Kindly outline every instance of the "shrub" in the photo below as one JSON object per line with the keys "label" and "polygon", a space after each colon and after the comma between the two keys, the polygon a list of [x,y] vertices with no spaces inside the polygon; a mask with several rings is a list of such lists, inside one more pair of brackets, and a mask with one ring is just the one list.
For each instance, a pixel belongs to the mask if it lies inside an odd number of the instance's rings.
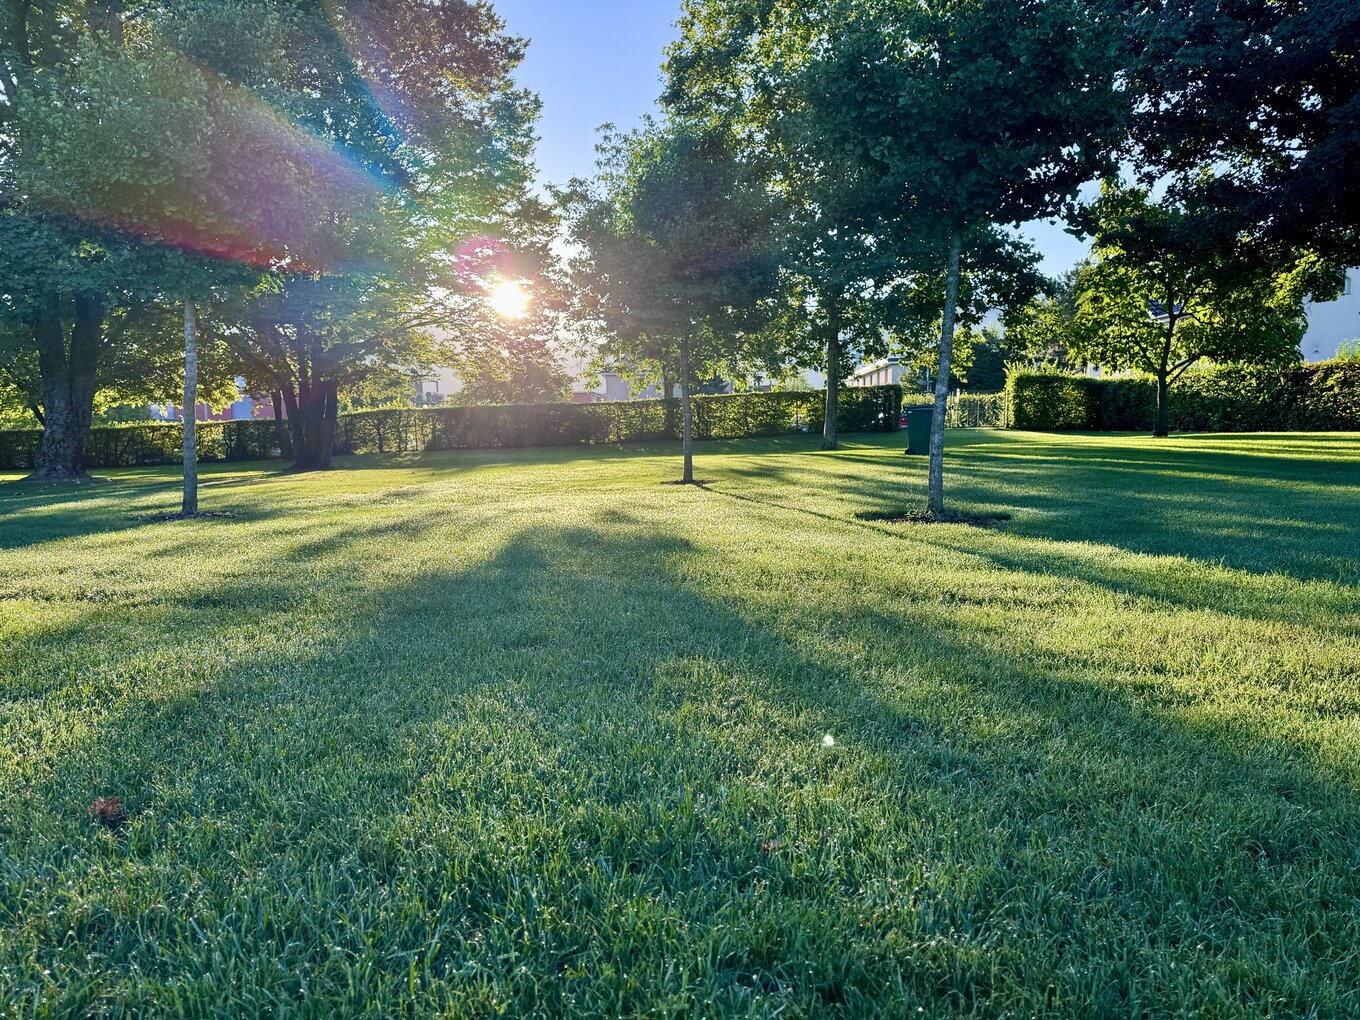
{"label": "shrub", "polygon": [[[99,427],[91,430],[87,447],[86,461],[89,466],[97,468],[124,467],[175,463],[181,460],[183,439],[180,423],[160,422]],[[271,457],[277,447],[275,423],[271,420],[251,421],[199,422],[197,429],[198,458],[203,462],[256,460]],[[42,433],[37,429],[0,431],[0,470],[30,470],[35,467]]]}
{"label": "shrub", "polygon": [[[681,429],[681,403],[674,399],[587,404],[501,405],[367,411],[341,417],[335,452],[343,454],[382,453],[433,450],[591,445],[679,440]],[[726,439],[820,431],[824,420],[824,391],[805,391],[693,397],[694,433],[697,439]],[[896,386],[844,388],[839,396],[840,430],[847,432],[896,430],[902,395]]]}
{"label": "shrub", "polygon": [[1006,392],[994,393],[956,394],[949,397],[946,425],[950,428],[1004,428],[1010,426],[1010,395]]}
{"label": "shrub", "polygon": [[[1212,432],[1243,431],[1328,431],[1360,429],[1360,361],[1342,360],[1277,369],[1242,366],[1218,366],[1186,374],[1171,388],[1170,423],[1173,430]],[[1024,371],[1013,373],[1008,383],[1014,428],[1037,430],[1089,429],[1109,431],[1151,431],[1155,416],[1155,388],[1150,380],[1133,378],[1103,379]]]}
{"label": "shrub", "polygon": [[[581,405],[557,404],[373,410],[340,415],[335,445],[336,454],[401,453],[434,450],[588,445],[679,440],[681,424],[680,401],[654,400]],[[703,396],[694,398],[694,432],[698,439],[724,439],[821,431],[824,414],[824,391]],[[97,468],[177,463],[181,459],[182,433],[179,423],[150,423],[93,429],[87,451],[87,464]],[[199,458],[203,461],[245,461],[274,457],[277,446],[275,421],[201,422],[198,427]],[[896,430],[902,399],[897,386],[843,388],[839,398],[841,430],[846,433]],[[0,431],[0,470],[30,470],[35,466],[41,430]]]}
{"label": "shrub", "polygon": [[1101,380],[1048,371],[1013,371],[1008,374],[1006,391],[1013,428],[1028,430],[1098,429],[1100,401],[1098,387]]}

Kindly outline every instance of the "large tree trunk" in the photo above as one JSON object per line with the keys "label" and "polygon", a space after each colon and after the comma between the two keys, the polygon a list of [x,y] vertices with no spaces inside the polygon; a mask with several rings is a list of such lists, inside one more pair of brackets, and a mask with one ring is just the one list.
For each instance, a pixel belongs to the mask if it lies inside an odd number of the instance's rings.
{"label": "large tree trunk", "polygon": [[930,438],[928,513],[936,518],[945,516],[943,476],[945,429],[960,274],[962,231],[956,227],[950,237],[938,372]]}
{"label": "large tree trunk", "polygon": [[121,46],[124,41],[124,30],[123,23],[124,5],[123,0],[87,0],[87,22],[93,34],[98,38],[104,39],[115,45]]}
{"label": "large tree trunk", "polygon": [[198,483],[196,437],[197,379],[196,315],[193,302],[185,301],[183,305],[185,350],[185,379],[182,421],[183,441],[183,493],[181,514],[187,518],[198,514]]}
{"label": "large tree trunk", "polygon": [[333,381],[304,375],[299,384],[295,401],[288,406],[288,420],[295,471],[331,470],[332,464],[338,405],[338,384]]}
{"label": "large tree trunk", "polygon": [[693,422],[691,396],[692,384],[688,343],[682,343],[680,350],[681,358],[680,377],[682,413],[682,445],[683,465],[682,484],[694,484],[693,465]]}
{"label": "large tree trunk", "polygon": [[822,450],[836,450],[838,446],[838,404],[841,379],[841,347],[839,326],[834,315],[828,312],[828,332],[826,350],[827,373],[826,378],[826,396]]}
{"label": "large tree trunk", "polygon": [[29,477],[34,480],[87,482],[86,449],[92,420],[99,340],[103,325],[103,305],[97,297],[81,296],[74,301],[74,320],[68,345],[62,320],[62,303],[54,297],[43,302],[34,320],[42,387],[43,433],[35,471]]}

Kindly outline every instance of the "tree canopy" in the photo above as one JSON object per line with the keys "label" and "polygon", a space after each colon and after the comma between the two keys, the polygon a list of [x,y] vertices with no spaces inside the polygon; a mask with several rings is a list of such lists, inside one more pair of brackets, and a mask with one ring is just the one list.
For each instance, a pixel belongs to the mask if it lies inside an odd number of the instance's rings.
{"label": "tree canopy", "polygon": [[624,363],[648,362],[679,373],[684,413],[684,481],[693,482],[689,397],[696,375],[742,360],[746,345],[771,315],[779,268],[777,227],[778,205],[763,176],[742,158],[731,136],[720,129],[676,120],[649,124],[635,132],[607,137],[602,146],[601,178],[593,188],[582,184],[565,196],[573,238],[581,251],[573,270],[589,318],[603,327],[605,356]]}
{"label": "tree canopy", "polygon": [[1113,369],[1134,368],[1151,374],[1158,384],[1157,436],[1167,433],[1167,393],[1169,384],[1204,358],[1219,362],[1283,363],[1299,359],[1298,346],[1306,327],[1302,303],[1328,273],[1318,256],[1295,252],[1280,260],[1271,261],[1254,238],[1241,232],[1235,218],[1226,221],[1214,210],[1195,209],[1168,199],[1153,201],[1145,190],[1107,185],[1089,215],[1095,234],[1093,258],[1078,274],[1071,347],[1074,356]]}
{"label": "tree canopy", "polygon": [[126,10],[115,0],[93,0],[62,10],[54,27],[47,6],[7,5],[4,26],[6,146],[0,153],[0,185],[7,193],[0,230],[0,285],[7,325],[6,362],[23,365],[37,353],[46,430],[43,461],[52,474],[77,475],[102,363],[113,355],[109,316],[150,303],[207,294],[237,298],[212,309],[204,336],[232,345],[252,387],[275,391],[296,410],[294,449],[306,466],[327,466],[338,385],[399,364],[415,369],[465,305],[483,300],[488,272],[515,259],[545,259],[552,215],[528,193],[537,98],[517,88],[510,75],[524,50],[487,5],[459,0],[372,0],[365,2],[198,0]]}

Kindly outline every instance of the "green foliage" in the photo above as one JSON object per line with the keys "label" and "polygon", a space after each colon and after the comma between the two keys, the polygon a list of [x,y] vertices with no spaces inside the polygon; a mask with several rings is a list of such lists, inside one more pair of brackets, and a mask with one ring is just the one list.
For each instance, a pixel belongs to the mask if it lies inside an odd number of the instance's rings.
{"label": "green foliage", "polygon": [[1348,361],[1360,361],[1360,339],[1355,339],[1344,341],[1339,345],[1336,357],[1337,360]]}
{"label": "green foliage", "polygon": [[[1192,432],[1273,431],[1360,431],[1360,362],[1340,360],[1281,369],[1228,365],[1185,374],[1170,391],[1169,424],[1173,430]],[[1158,411],[1155,381],[1143,378],[1097,378],[1023,370],[1012,373],[1007,383],[1015,428],[1029,430],[1067,430],[1132,431],[1152,428]]]}
{"label": "green foliage", "polygon": [[562,196],[580,253],[573,265],[573,277],[581,293],[581,314],[599,328],[605,360],[621,363],[654,363],[679,380],[681,360],[688,359],[692,376],[711,374],[743,359],[746,343],[775,313],[766,303],[776,290],[778,254],[776,243],[777,204],[754,165],[743,157],[728,132],[679,121],[647,124],[643,129],[623,136],[606,135],[601,145],[600,178],[594,190],[578,181],[576,191]]}
{"label": "green foliage", "polygon": [[[95,468],[112,468],[181,463],[183,451],[182,429],[178,423],[159,422],[100,426],[91,429],[87,449],[88,465]],[[196,426],[198,457],[203,462],[262,460],[275,456],[278,446],[278,433],[274,420],[253,421],[198,422]],[[31,430],[0,430],[0,470],[30,470],[36,467],[41,431]]]}
{"label": "green foliage", "polygon": [[[615,444],[674,440],[680,437],[679,402],[674,399],[583,404],[552,404],[423,408],[395,407],[341,414],[334,444],[335,454],[398,453],[437,450]],[[820,430],[826,401],[822,391],[701,396],[693,398],[695,438],[724,439],[794,434]],[[182,452],[180,426],[172,422],[93,429],[91,433],[89,463],[96,468],[178,463]],[[201,461],[239,461],[269,458],[279,443],[274,420],[198,423]],[[839,414],[847,432],[896,431],[903,397],[897,386],[843,388],[839,398]],[[29,469],[35,461],[41,433],[34,430],[0,431],[0,469]]]}
{"label": "green foliage", "polygon": [[1009,359],[1017,363],[1033,367],[1046,366],[1065,368],[1072,367],[1070,346],[1077,331],[1078,298],[1077,285],[1083,266],[1079,265],[1047,283],[1042,294],[1023,304],[1010,309],[1006,312],[1004,342]]}
{"label": "green foliage", "polygon": [[464,351],[454,364],[462,388],[452,397],[457,403],[476,404],[535,404],[569,400],[573,380],[560,361],[552,341],[556,316],[543,317],[541,312],[534,312],[520,320],[508,320],[489,330],[476,345],[464,342]]}
{"label": "green foliage", "polygon": [[[771,346],[780,356],[831,374],[847,374],[854,364],[894,353],[934,367],[939,361],[946,239],[955,220],[968,235],[956,309],[964,327],[975,327],[989,309],[1023,303],[1038,287],[1035,252],[992,223],[1036,202],[1046,210],[1078,179],[1073,167],[1088,166],[1108,130],[1109,73],[1095,57],[1109,41],[1103,33],[1054,30],[1078,9],[1048,3],[1039,15],[1044,27],[1016,23],[1014,5],[961,4],[891,5],[816,0],[691,0],[683,5],[680,40],[668,51],[666,102],[679,111],[728,123],[789,204],[783,269],[787,307]],[[1082,117],[1081,144],[1064,153],[1058,138]],[[1008,73],[980,80],[981,69],[1002,62]],[[958,344],[959,375],[967,370],[970,350]]]}
{"label": "green foliage", "polygon": [[1313,0],[1285,3],[1269,0],[1238,0],[1230,4],[1184,2],[1117,5],[1128,13],[1121,34],[1125,85],[1135,102],[1128,158],[1146,182],[1160,181],[1174,199],[1193,201],[1258,227],[1258,252],[1309,249],[1340,265],[1360,265],[1360,173],[1355,159],[1360,143],[1360,6],[1352,0]]}
{"label": "green foliage", "polygon": [[[1068,337],[1074,355],[1113,371],[1131,368],[1171,380],[1201,359],[1279,364],[1298,359],[1297,347],[1306,327],[1302,304],[1326,270],[1307,251],[1291,252],[1273,263],[1235,219],[1168,201],[1152,201],[1147,192],[1107,183],[1087,214],[1094,234],[1094,260],[1081,268],[1076,281],[1076,314]],[[1159,321],[1148,312],[1152,301],[1165,313]]]}
{"label": "green foliage", "polygon": [[948,428],[1006,428],[1012,426],[1010,394],[1005,391],[992,393],[962,394],[951,394],[947,406],[946,424]]}
{"label": "green foliage", "polygon": [[[547,404],[516,406],[467,406],[399,411],[376,411],[344,417],[337,441],[337,452],[354,453],[653,442],[680,439],[681,414],[677,399],[583,404]],[[729,439],[820,431],[825,403],[823,391],[780,393],[750,393],[693,397],[695,439]],[[896,431],[901,399],[897,387],[867,387],[842,390],[838,405],[846,432]]]}
{"label": "green foliage", "polygon": [[365,374],[353,383],[340,389],[338,396],[338,412],[342,414],[366,410],[390,408],[405,408],[415,406],[415,386],[410,374],[390,367],[384,367]]}
{"label": "green foliage", "polygon": [[1054,370],[1045,372],[1014,368],[1008,375],[1006,392],[1009,399],[1013,427],[1024,430],[1055,430],[1068,429],[1085,430],[1097,428],[1099,409],[1098,387],[1101,381],[1085,376],[1074,376]]}
{"label": "green foliage", "polygon": [[997,393],[1004,389],[1006,381],[1007,361],[1012,353],[1006,342],[1007,337],[994,327],[983,327],[972,339],[965,357],[960,357],[956,362],[953,375],[961,380],[962,387],[966,392],[988,394]]}

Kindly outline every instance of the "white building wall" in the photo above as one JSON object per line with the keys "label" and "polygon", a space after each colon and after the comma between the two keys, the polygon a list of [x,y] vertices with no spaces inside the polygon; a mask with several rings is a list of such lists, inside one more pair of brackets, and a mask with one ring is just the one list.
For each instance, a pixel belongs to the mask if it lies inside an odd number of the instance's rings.
{"label": "white building wall", "polygon": [[1335,357],[1341,344],[1346,341],[1360,339],[1360,270],[1348,270],[1344,294],[1337,301],[1307,304],[1308,330],[1300,346],[1305,361],[1323,361]]}

